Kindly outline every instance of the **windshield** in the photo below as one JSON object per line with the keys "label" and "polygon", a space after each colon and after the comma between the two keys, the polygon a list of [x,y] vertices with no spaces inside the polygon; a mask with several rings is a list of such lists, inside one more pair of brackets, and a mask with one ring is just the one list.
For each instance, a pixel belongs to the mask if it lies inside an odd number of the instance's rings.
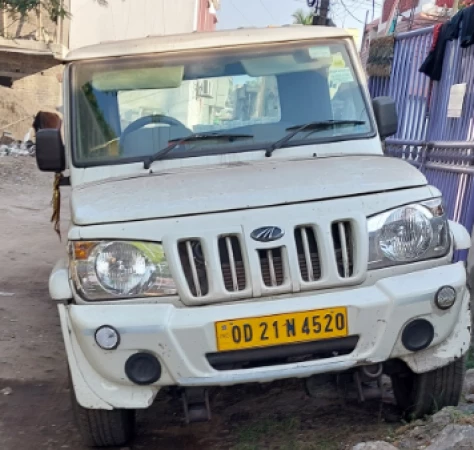
{"label": "windshield", "polygon": [[263,149],[282,139],[298,126],[321,121],[352,121],[344,126],[331,126],[308,130],[304,127],[289,140],[288,146],[362,138],[373,135],[374,131],[363,94],[344,42],[313,43],[264,46],[247,50],[230,49],[177,56],[164,56],[158,55],[79,63],[72,66],[72,122],[74,164],[81,166],[138,161],[147,159],[181,139],[189,138],[173,146],[164,158],[183,158]]}

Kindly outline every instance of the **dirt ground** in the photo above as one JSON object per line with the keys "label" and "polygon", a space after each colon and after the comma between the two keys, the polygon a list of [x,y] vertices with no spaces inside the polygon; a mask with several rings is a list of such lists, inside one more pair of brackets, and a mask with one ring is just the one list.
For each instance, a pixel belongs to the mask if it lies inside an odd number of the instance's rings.
{"label": "dirt ground", "polygon": [[[64,237],[68,222],[67,209],[67,189],[63,189],[63,205],[62,214],[63,242],[60,243],[49,222],[52,175],[38,173],[31,157],[2,157],[0,161],[0,450],[84,449],[74,425],[70,405],[65,358],[56,308],[48,297],[47,282],[53,264],[65,249]],[[391,407],[377,400],[360,405],[354,400],[343,401],[332,390],[323,390],[317,398],[306,397],[301,381],[289,381],[260,386],[235,387],[214,391],[211,397],[213,420],[209,423],[184,426],[182,409],[178,400],[164,393],[150,410],[143,411],[138,416],[137,438],[129,448],[134,450],[177,449],[306,449],[335,450],[351,448],[355,442],[388,438],[399,424],[383,421]]]}

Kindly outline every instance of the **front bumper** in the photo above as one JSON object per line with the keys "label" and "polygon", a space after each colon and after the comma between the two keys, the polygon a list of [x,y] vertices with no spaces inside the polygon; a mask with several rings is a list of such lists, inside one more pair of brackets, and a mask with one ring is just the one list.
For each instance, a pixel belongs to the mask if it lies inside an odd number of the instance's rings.
{"label": "front bumper", "polygon": [[[59,305],[62,330],[77,399],[82,406],[89,408],[146,408],[152,403],[160,387],[168,385],[191,386],[221,386],[252,382],[267,382],[278,379],[309,376],[320,373],[343,371],[357,366],[381,362],[394,358],[403,359],[414,372],[421,373],[443,366],[464,354],[469,346],[470,332],[469,296],[466,287],[466,273],[463,263],[459,263],[383,279],[370,286],[323,293],[314,292],[282,299],[190,308],[177,308],[171,305],[146,304],[120,305]],[[348,310],[349,333],[360,338],[351,354],[325,359],[245,369],[220,371],[211,366],[205,354],[217,352],[214,322],[236,318],[252,317],[333,307],[346,306]],[[150,386],[136,386],[126,377],[124,368],[126,360],[137,351],[146,351],[155,355],[162,365],[162,375],[159,381]],[[435,337],[429,348],[414,354],[402,346],[400,338],[404,325],[415,318],[425,318],[434,325]],[[114,351],[103,351],[95,344],[94,331],[102,325],[111,325],[119,331],[121,336],[120,346]],[[457,290],[457,302],[449,311],[440,311],[434,304],[434,295],[443,285],[451,285]]]}

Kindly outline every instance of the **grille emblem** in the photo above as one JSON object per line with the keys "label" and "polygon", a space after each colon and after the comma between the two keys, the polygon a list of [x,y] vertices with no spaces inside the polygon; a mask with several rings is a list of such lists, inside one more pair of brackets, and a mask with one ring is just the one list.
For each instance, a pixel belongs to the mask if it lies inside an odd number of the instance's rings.
{"label": "grille emblem", "polygon": [[270,242],[275,241],[280,239],[284,236],[285,232],[281,228],[273,226],[266,226],[253,230],[251,234],[251,238],[256,241],[263,242]]}

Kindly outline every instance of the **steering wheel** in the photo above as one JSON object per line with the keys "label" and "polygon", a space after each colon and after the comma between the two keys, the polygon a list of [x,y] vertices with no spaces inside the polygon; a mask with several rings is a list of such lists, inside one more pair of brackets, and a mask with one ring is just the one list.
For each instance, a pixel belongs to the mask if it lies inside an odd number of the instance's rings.
{"label": "steering wheel", "polygon": [[171,117],[159,114],[154,115],[150,115],[144,116],[140,118],[128,125],[122,133],[120,140],[120,144],[122,145],[126,137],[131,133],[135,131],[148,125],[153,124],[161,123],[181,128],[182,130],[179,135],[186,135],[192,133],[192,131],[186,127],[183,123],[176,119]]}

